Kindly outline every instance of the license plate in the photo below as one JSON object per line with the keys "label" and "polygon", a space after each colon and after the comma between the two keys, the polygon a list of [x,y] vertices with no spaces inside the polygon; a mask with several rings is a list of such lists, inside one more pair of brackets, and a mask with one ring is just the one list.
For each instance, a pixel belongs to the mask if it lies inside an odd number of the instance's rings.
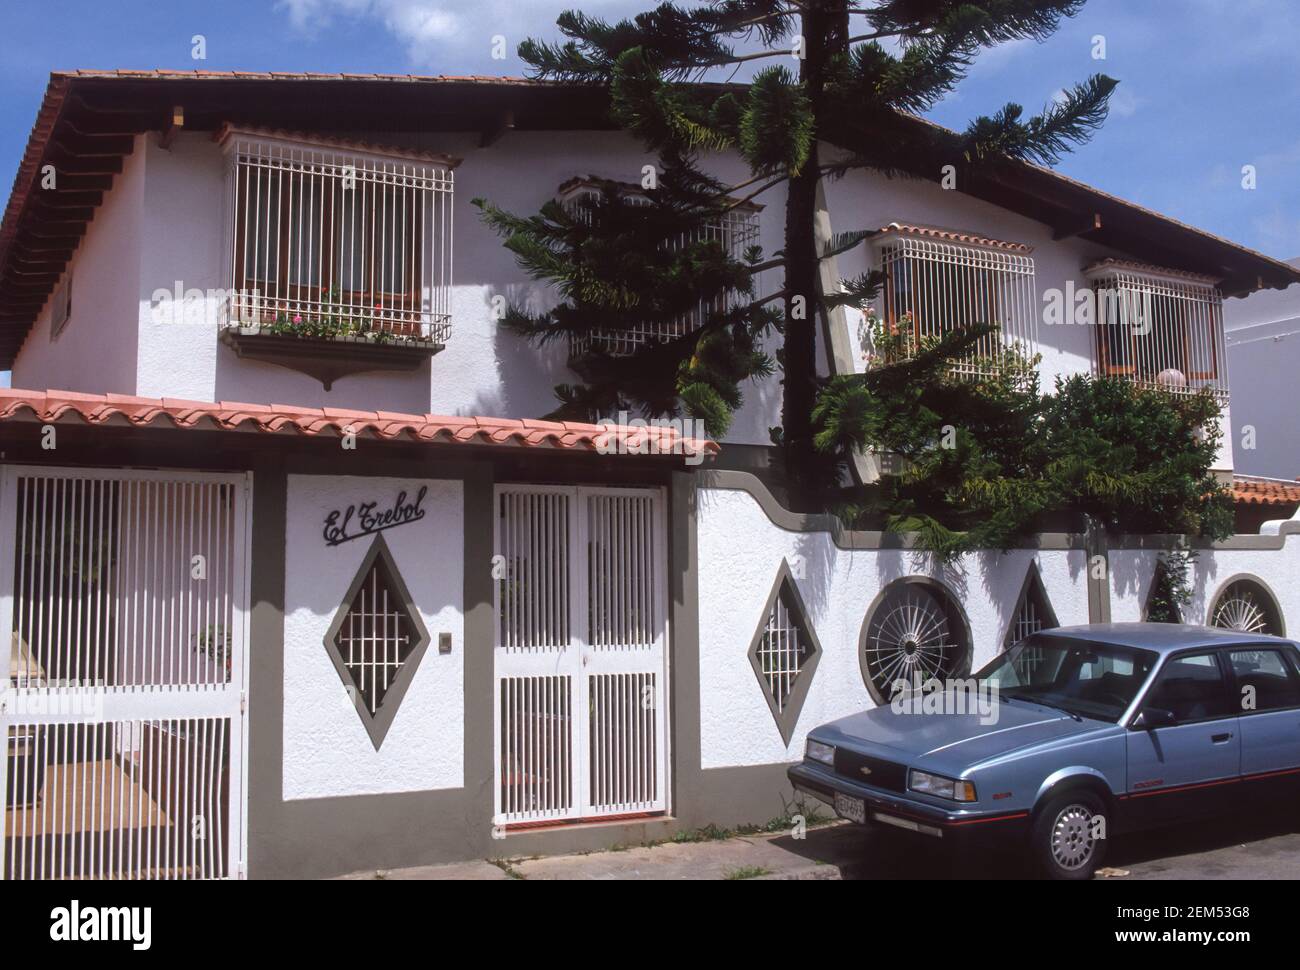
{"label": "license plate", "polygon": [[834,796],[834,810],[839,817],[861,824],[865,824],[866,818],[865,805],[863,800],[836,792]]}

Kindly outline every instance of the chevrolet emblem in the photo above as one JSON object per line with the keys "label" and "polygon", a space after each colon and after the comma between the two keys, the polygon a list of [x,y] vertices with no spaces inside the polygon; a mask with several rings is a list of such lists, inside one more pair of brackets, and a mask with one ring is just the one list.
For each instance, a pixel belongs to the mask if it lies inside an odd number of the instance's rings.
{"label": "chevrolet emblem", "polygon": [[872,774],[872,768],[865,766],[860,768],[861,775],[868,776]]}

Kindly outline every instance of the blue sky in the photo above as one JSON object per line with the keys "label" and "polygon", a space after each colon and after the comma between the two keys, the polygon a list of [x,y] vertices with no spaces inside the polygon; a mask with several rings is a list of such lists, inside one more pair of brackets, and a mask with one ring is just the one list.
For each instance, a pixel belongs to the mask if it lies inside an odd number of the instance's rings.
{"label": "blue sky", "polygon": [[[1012,43],[984,53],[962,88],[933,111],[934,120],[956,128],[1012,99],[1035,111],[1063,88],[1097,70],[1121,80],[1109,122],[1093,141],[1062,161],[1061,171],[1125,198],[1283,259],[1300,256],[1300,19],[1300,2],[1281,0],[1090,0],[1084,11],[1045,43]],[[467,74],[520,74],[514,46],[525,36],[552,36],[561,0],[234,0],[218,4],[193,0],[48,0],[39,4],[8,4],[0,46],[0,180],[9,188],[51,70],[78,68],[254,69]],[[580,9],[611,19],[652,5],[651,0],[591,0]],[[206,60],[192,58],[192,37],[205,37]],[[1256,189],[1242,189],[1242,168],[1255,168]],[[506,59],[492,58],[493,40],[506,38]],[[1105,38],[1105,60],[1093,58],[1097,37]]]}

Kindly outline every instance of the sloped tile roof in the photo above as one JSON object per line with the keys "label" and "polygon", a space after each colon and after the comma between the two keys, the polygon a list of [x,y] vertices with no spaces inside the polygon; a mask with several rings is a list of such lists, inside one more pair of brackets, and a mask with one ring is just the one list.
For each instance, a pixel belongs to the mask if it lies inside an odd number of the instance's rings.
{"label": "sloped tile roof", "polygon": [[1233,482],[1233,495],[1235,502],[1242,504],[1259,505],[1300,505],[1300,481],[1290,482],[1236,476]]}
{"label": "sloped tile roof", "polygon": [[951,243],[999,249],[1020,253],[1030,253],[1034,248],[1026,244],[995,239],[975,234],[937,227],[893,222],[879,230],[880,234],[891,233],[898,233],[923,237]]}
{"label": "sloped tile roof", "polygon": [[597,452],[610,455],[668,455],[712,457],[721,449],[715,441],[685,437],[671,428],[604,426],[582,423],[484,417],[464,417],[229,402],[203,402],[52,390],[38,391],[0,388],[0,421],[31,420],[42,422],[80,421],[92,425],[128,425],[138,427],[332,435],[353,433],[361,437],[441,444],[487,445]]}

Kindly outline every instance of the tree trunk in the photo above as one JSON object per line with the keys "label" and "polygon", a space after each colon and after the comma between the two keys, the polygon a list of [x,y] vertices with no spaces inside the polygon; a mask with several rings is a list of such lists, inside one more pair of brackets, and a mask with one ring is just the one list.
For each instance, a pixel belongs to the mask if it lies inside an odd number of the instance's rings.
{"label": "tree trunk", "polygon": [[[806,165],[787,184],[785,254],[786,317],[783,350],[783,392],[782,425],[787,477],[792,500],[798,508],[810,506],[819,487],[818,473],[825,465],[814,450],[811,416],[818,386],[816,362],[817,322],[819,318],[818,261],[814,233],[819,162],[816,124],[812,146]],[[824,0],[810,4],[801,15],[804,54],[798,74],[807,93],[815,122],[821,118],[827,61],[837,47],[843,47],[848,32],[845,0]]]}

